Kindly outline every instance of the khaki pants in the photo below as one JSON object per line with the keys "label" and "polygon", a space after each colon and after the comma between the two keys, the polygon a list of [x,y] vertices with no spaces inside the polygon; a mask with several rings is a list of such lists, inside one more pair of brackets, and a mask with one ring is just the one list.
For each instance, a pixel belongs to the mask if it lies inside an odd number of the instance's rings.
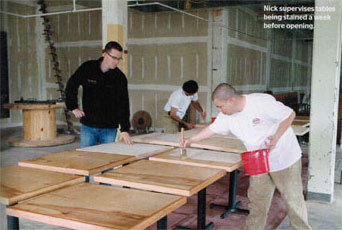
{"label": "khaki pants", "polygon": [[306,230],[311,228],[308,224],[307,210],[303,195],[303,191],[301,175],[301,160],[299,160],[289,168],[277,172],[267,173],[250,177],[250,183],[248,191],[248,197],[250,201],[249,208],[250,212],[247,218],[247,224],[246,229],[251,230],[263,230],[266,225],[267,214],[271,203],[275,188],[277,188],[281,194],[282,197],[285,201],[287,212],[290,222],[290,229]]}
{"label": "khaki pants", "polygon": [[162,120],[163,128],[165,129],[165,133],[175,133],[179,132],[179,123],[171,118],[168,114],[167,112],[164,112],[162,116]]}

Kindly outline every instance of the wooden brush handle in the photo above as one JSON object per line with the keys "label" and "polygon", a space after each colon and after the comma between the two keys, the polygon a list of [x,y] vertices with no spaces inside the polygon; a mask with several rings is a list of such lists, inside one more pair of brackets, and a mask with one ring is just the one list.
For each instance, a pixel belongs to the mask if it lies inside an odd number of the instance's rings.
{"label": "wooden brush handle", "polygon": [[181,145],[185,144],[184,143],[184,128],[181,128]]}

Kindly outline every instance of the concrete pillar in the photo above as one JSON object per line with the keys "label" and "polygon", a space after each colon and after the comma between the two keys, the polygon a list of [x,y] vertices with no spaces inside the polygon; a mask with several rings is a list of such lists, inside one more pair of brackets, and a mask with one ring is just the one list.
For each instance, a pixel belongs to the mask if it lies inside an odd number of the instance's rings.
{"label": "concrete pillar", "polygon": [[[38,83],[37,90],[38,88],[37,96],[38,100],[48,100],[47,95],[47,91],[46,80],[49,76],[46,76],[48,72],[46,69],[46,59],[51,60],[51,58],[47,55],[50,55],[46,52],[47,46],[48,48],[48,43],[45,38],[44,33],[44,26],[42,23],[44,22],[43,18],[39,17],[35,17],[35,37],[36,49],[36,53],[35,55],[37,59],[38,75]],[[39,7],[37,7],[36,12],[36,14],[41,14],[40,10],[39,12]]]}
{"label": "concrete pillar", "polygon": [[[217,25],[224,24],[227,25],[228,18],[228,14],[227,10],[215,10],[211,12],[212,20],[215,24],[212,25],[212,81],[212,85],[211,91],[209,95],[211,99],[211,94],[214,90],[220,83],[227,82],[229,83],[229,79],[227,79],[227,69],[226,65],[227,61],[227,40],[228,34],[227,30],[222,27]],[[215,118],[218,114],[218,111],[215,105],[211,102],[211,109],[212,113],[211,116]]]}
{"label": "concrete pillar", "polygon": [[310,126],[309,167],[309,174],[307,199],[313,199],[328,202],[333,202],[334,182],[335,156],[336,152],[337,111],[338,103],[340,74],[341,54],[342,10],[341,1],[337,1],[315,0],[316,7],[331,7],[335,8],[335,12],[321,12],[315,11],[315,16],[330,15],[330,20],[315,20],[315,27],[313,45],[313,54],[312,77]]}
{"label": "concrete pillar", "polygon": [[124,48],[123,60],[118,66],[127,76],[128,72],[128,65],[127,44],[126,46],[127,40],[127,0],[102,0],[102,33],[103,49],[107,42],[112,41],[116,41]]}

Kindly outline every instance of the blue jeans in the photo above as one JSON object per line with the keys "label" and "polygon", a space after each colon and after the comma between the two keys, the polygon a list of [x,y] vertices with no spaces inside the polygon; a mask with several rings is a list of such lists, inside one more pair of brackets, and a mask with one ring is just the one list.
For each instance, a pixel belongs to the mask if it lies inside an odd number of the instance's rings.
{"label": "blue jeans", "polygon": [[115,128],[93,128],[83,124],[82,123],[81,128],[80,139],[81,137],[80,146],[81,148],[89,146],[95,145],[99,142],[101,144],[115,142],[116,137],[117,133],[117,129]]}

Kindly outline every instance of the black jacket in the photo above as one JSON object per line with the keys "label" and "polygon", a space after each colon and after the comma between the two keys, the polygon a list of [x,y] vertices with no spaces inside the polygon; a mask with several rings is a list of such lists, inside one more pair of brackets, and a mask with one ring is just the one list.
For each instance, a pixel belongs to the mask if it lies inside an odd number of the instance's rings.
{"label": "black jacket", "polygon": [[117,128],[119,123],[121,126],[121,132],[128,132],[130,127],[129,117],[130,117],[128,92],[127,85],[127,79],[118,67],[113,70],[110,70],[105,73],[101,72],[100,64],[103,58],[99,58],[101,59],[88,61],[82,64],[70,78],[67,83],[66,88],[66,105],[69,110],[73,110],[79,108],[78,103],[78,89],[80,85],[83,88],[82,105],[85,116],[81,118],[80,122],[88,126],[96,128]]}

